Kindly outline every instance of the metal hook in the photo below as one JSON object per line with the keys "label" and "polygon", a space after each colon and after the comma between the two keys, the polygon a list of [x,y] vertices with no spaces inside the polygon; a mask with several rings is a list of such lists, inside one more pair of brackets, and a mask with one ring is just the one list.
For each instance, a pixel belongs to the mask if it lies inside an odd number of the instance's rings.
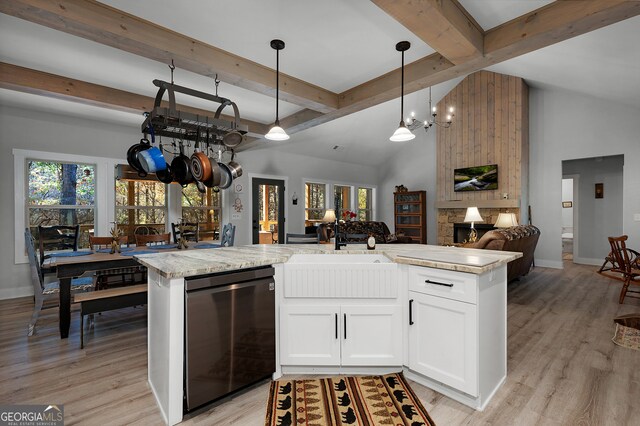
{"label": "metal hook", "polygon": [[218,88],[220,81],[218,78],[218,74],[216,73],[214,81],[215,83],[216,90],[215,95],[218,96]]}
{"label": "metal hook", "polygon": [[175,68],[176,68],[174,64],[174,60],[172,58],[170,66],[168,65],[171,71],[171,84],[174,84],[174,72]]}

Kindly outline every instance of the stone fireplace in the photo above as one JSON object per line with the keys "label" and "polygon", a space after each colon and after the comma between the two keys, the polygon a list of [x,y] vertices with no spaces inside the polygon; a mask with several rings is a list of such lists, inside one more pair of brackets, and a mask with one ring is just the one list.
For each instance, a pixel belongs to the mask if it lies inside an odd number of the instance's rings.
{"label": "stone fireplace", "polygon": [[[438,210],[438,245],[452,245],[454,242],[454,224],[459,223],[464,223],[464,217],[466,212],[466,208],[442,208]],[[480,214],[484,220],[481,224],[493,225],[496,221],[499,213],[503,213],[510,212],[515,213],[519,223],[521,223],[520,214],[520,210],[517,208],[479,208]]]}

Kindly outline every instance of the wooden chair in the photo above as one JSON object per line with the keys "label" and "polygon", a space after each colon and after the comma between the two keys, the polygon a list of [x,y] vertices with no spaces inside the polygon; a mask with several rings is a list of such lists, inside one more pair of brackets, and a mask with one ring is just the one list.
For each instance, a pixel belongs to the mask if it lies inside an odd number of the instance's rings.
{"label": "wooden chair", "polygon": [[638,298],[635,294],[640,294],[640,291],[634,290],[629,290],[630,284],[640,284],[640,253],[634,250],[626,248],[627,234],[620,237],[609,237],[608,239],[611,246],[611,255],[613,259],[613,267],[605,275],[623,282],[623,286],[619,298],[619,303],[622,304],[628,293],[634,293],[634,295],[629,294],[629,297]]}
{"label": "wooden chair", "polygon": [[136,246],[150,246],[158,244],[171,244],[171,236],[169,232],[164,234],[135,235],[136,241]]}
{"label": "wooden chair", "polygon": [[[28,337],[34,334],[37,320],[45,302],[49,301],[56,302],[50,306],[56,306],[59,299],[60,286],[58,281],[47,283],[45,286],[39,259],[38,259],[35,248],[34,240],[29,229],[27,228],[24,235],[30,267],[31,279],[34,292],[34,297],[35,301],[32,316],[28,328]],[[94,279],[92,275],[79,278],[74,278],[71,282],[71,290],[72,294],[92,290],[94,287]]]}
{"label": "wooden chair", "polygon": [[286,244],[318,244],[320,240],[319,239],[319,233],[313,234],[300,234],[286,233]]}
{"label": "wooden chair", "polygon": [[182,232],[182,237],[187,241],[199,242],[199,232],[200,230],[199,223],[195,222],[186,222],[182,224],[176,223],[171,223],[174,243],[178,244],[178,240]]}
{"label": "wooden chair", "polygon": [[[62,225],[48,226],[38,225],[38,240],[40,256],[40,265],[42,269],[42,263],[51,256],[44,253],[48,251],[59,250],[69,250],[78,251],[79,225],[67,226]],[[43,268],[43,273],[55,272],[53,268]]]}
{"label": "wooden chair", "polygon": [[[95,290],[104,290],[108,288],[127,286],[145,282],[147,278],[147,268],[141,265],[121,268],[115,268],[107,270],[101,270],[96,275],[95,286]],[[98,237],[89,235],[90,246],[92,250],[106,249],[110,249],[111,245],[112,237]],[[120,245],[128,246],[128,236],[120,236],[119,241]]]}
{"label": "wooden chair", "polygon": [[222,247],[230,247],[234,245],[235,234],[236,226],[230,223],[223,225],[221,236],[221,243],[220,243]]}

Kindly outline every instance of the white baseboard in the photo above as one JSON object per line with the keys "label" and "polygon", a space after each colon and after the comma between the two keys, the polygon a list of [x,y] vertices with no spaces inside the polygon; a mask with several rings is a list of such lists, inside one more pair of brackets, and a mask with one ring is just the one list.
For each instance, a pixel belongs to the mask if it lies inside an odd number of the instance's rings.
{"label": "white baseboard", "polygon": [[13,299],[22,297],[33,296],[33,289],[30,287],[19,287],[17,288],[8,288],[0,289],[0,300]]}
{"label": "white baseboard", "polygon": [[588,265],[601,266],[604,261],[604,258],[599,259],[583,258],[577,257],[573,259],[573,262],[579,264]]}
{"label": "white baseboard", "polygon": [[543,267],[559,269],[563,269],[563,263],[562,261],[558,261],[542,259],[537,259],[536,257],[535,262],[535,266],[538,267],[538,266]]}

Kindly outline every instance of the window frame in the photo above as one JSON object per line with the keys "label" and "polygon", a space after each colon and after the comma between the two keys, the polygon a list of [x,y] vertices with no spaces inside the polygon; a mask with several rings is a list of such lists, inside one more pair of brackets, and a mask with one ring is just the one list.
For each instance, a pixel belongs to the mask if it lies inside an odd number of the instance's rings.
{"label": "window frame", "polygon": [[[330,184],[321,180],[309,179],[303,180],[304,204],[304,215],[303,220],[306,224],[306,221],[315,222],[322,222],[322,219],[307,219],[308,215],[307,212],[312,211],[322,211],[323,216],[327,209],[327,194],[333,194],[332,189]],[[324,204],[323,208],[307,208],[307,193],[306,188],[307,184],[324,185],[325,189],[324,196]]]}
{"label": "window frame", "polygon": [[[179,209],[180,215],[176,222],[185,217],[184,216],[183,209],[188,208],[186,209],[203,210],[205,211],[210,210],[218,210],[218,215],[219,219],[218,226],[218,239],[213,241],[219,241],[221,237],[221,233],[222,227],[224,223],[224,218],[223,214],[224,210],[223,205],[223,189],[218,194],[218,206],[185,206],[181,203],[183,202],[182,188],[180,188],[180,192]],[[210,190],[213,200],[213,189],[208,187],[207,188],[207,194]],[[215,233],[213,230],[214,234],[215,237]]]}
{"label": "window frame", "polygon": [[[117,221],[117,214],[119,209],[127,211],[134,210],[151,210],[155,209],[164,211],[165,222],[164,224],[165,232],[168,228],[169,220],[169,214],[170,210],[169,205],[170,200],[169,193],[169,189],[165,183],[149,179],[118,179],[114,176],[113,186],[114,194],[113,200],[114,222]],[[122,180],[126,182],[146,182],[148,181],[161,184],[165,186],[164,201],[164,206],[139,206],[135,205],[131,206],[129,205],[119,206],[116,201],[117,193],[116,188],[118,180]],[[130,244],[135,242],[129,241]]]}
{"label": "window frame", "polygon": [[[371,217],[370,221],[377,221],[377,185],[339,181],[329,181],[320,179],[306,178],[302,178],[302,187],[305,194],[305,198],[303,222],[304,224],[308,221],[306,213],[306,187],[306,183],[324,184],[326,189],[325,198],[325,213],[328,208],[335,209],[334,201],[335,197],[335,186],[346,187],[350,187],[350,205],[348,209],[358,214],[359,211],[357,201],[357,192],[359,188],[371,189]],[[313,222],[322,222],[322,220],[310,220]],[[337,212],[336,214],[337,219],[342,219],[341,217],[337,217]],[[331,196],[331,200],[327,199]]]}
{"label": "window frame", "polygon": [[[354,203],[355,201],[356,213],[358,219],[360,216],[360,211],[370,211],[370,221],[375,221],[375,215],[374,217],[375,207],[375,187],[368,186],[364,185],[358,185],[355,189],[355,194],[356,192]],[[369,205],[372,206],[368,209],[360,209],[358,201],[359,193],[360,189],[364,189],[371,190],[371,197]]]}

